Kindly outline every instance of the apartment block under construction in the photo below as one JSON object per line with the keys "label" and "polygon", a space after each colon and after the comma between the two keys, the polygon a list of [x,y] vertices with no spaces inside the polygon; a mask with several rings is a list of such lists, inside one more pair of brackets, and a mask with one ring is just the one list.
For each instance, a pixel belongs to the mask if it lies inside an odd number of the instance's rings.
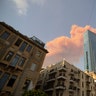
{"label": "apartment block under construction", "polygon": [[22,34],[10,26],[3,22],[0,22],[0,96],[8,96],[12,94],[15,96],[21,96],[24,91],[30,89],[34,88],[36,84],[38,76],[42,66],[46,53],[48,53],[48,52],[44,47],[45,44],[40,40],[37,38],[33,36],[34,37],[29,38],[26,36]]}
{"label": "apartment block under construction", "polygon": [[95,94],[96,88],[95,90],[96,86],[96,85],[93,78],[89,75],[85,73],[79,69],[77,68],[73,65],[69,63],[65,60],[61,60],[63,61],[56,63],[58,64],[48,66],[48,67],[40,72],[40,74],[36,87],[36,89],[41,89],[45,91],[48,95],[49,96],[96,96],[96,92]]}

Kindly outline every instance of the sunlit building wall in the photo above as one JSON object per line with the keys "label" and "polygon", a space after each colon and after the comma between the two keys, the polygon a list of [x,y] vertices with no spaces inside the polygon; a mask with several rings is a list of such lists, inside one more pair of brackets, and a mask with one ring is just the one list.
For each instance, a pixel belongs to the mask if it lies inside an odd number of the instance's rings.
{"label": "sunlit building wall", "polygon": [[36,89],[40,89],[44,91],[49,95],[47,96],[96,96],[94,86],[95,88],[95,83],[93,78],[89,75],[77,68],[73,65],[69,63],[65,60],[63,60],[53,65],[51,65],[47,67],[43,70],[40,73],[37,84],[36,85]]}

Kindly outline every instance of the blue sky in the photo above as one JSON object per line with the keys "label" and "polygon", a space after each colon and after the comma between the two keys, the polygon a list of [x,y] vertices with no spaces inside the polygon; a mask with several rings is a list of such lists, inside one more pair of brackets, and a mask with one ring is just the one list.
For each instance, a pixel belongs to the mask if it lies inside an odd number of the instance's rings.
{"label": "blue sky", "polygon": [[[70,36],[71,26],[75,24],[76,25],[83,27],[87,25],[89,25],[93,27],[94,28],[96,28],[96,11],[95,13],[96,7],[96,0],[0,0],[0,21],[3,21],[12,26],[17,30],[18,30],[23,34],[29,36],[27,37],[31,37],[35,35],[37,37],[41,40],[46,43],[51,41],[61,36],[66,36],[70,38]],[[82,69],[83,67],[78,63],[81,63],[85,60],[81,59],[84,57],[81,57],[79,62],[77,63],[80,65],[75,65],[78,66]]]}

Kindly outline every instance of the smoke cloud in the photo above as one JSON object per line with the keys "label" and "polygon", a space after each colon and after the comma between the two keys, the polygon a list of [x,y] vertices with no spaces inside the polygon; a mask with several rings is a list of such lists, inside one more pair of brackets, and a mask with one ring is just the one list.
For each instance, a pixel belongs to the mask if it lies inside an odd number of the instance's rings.
{"label": "smoke cloud", "polygon": [[83,54],[83,33],[87,31],[88,30],[92,31],[92,32],[96,33],[96,29],[91,27],[92,26],[86,25],[85,27],[81,27],[76,25],[72,25],[72,27],[70,33],[70,37],[62,36],[54,39],[54,40],[47,42],[46,46],[48,51],[49,51],[49,52],[46,57],[45,59],[44,66],[51,65],[49,64],[54,64],[60,61],[64,58],[65,58],[65,60],[69,61],[67,62],[75,63],[79,62],[81,56],[82,58]]}
{"label": "smoke cloud", "polygon": [[31,4],[36,4],[40,6],[43,6],[46,1],[47,0],[10,0],[16,5],[17,11],[19,14],[20,15],[26,15],[26,14],[28,10],[28,8],[30,4],[33,5]]}

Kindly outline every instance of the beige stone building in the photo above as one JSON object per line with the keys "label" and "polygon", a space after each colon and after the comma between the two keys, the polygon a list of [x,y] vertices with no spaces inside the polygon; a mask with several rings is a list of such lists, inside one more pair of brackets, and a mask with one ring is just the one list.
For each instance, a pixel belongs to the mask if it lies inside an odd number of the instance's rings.
{"label": "beige stone building", "polygon": [[94,84],[95,96],[96,94],[96,73],[94,72],[85,71],[85,73],[92,77],[93,79],[94,77]]}
{"label": "beige stone building", "polygon": [[36,89],[41,89],[45,91],[48,95],[49,96],[96,96],[95,91],[95,83],[93,78],[89,75],[77,68],[73,65],[69,63],[65,60],[61,60],[63,61],[59,62],[56,64],[48,66],[48,67],[40,72],[40,74],[36,87]]}
{"label": "beige stone building", "polygon": [[46,53],[48,53],[48,52],[44,47],[45,44],[40,40],[37,38],[33,36],[32,38],[28,38],[28,37],[23,35],[19,32],[15,30],[15,29],[8,25],[3,22],[0,22],[0,96],[9,96],[10,94],[14,94],[14,96],[21,96],[21,95],[24,91],[25,90],[31,89],[35,87],[39,73],[41,69]]}

